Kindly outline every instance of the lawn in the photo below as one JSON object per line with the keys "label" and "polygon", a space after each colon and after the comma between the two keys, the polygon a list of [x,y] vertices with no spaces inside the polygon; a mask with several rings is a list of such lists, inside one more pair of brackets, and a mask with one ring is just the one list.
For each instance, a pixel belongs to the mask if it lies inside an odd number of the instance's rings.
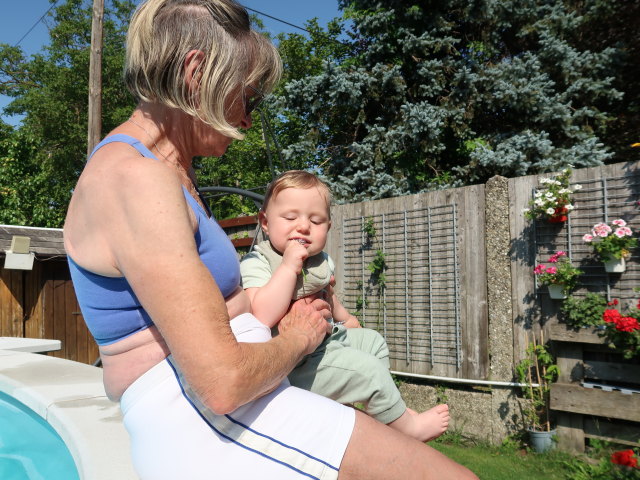
{"label": "lawn", "polygon": [[516,479],[537,480],[566,480],[569,470],[565,463],[573,461],[572,457],[561,452],[554,452],[542,454],[538,454],[511,447],[494,447],[489,445],[467,444],[470,442],[450,441],[446,439],[429,443],[430,445],[454,460],[470,469],[482,480],[512,480]]}
{"label": "lawn", "polygon": [[583,456],[579,458],[560,451],[554,451],[543,454],[538,454],[520,447],[515,440],[501,448],[484,443],[467,440],[459,434],[449,432],[431,443],[430,445],[454,460],[470,469],[482,480],[640,480],[640,469],[611,464],[611,454],[623,450],[632,453],[634,464],[638,462],[638,451],[630,452],[629,447],[602,441],[593,440],[588,448],[588,457]]}

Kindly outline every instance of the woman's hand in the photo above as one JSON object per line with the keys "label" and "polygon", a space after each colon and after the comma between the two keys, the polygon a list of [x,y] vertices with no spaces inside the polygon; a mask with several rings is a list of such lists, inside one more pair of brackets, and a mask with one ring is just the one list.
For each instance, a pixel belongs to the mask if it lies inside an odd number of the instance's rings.
{"label": "woman's hand", "polygon": [[304,355],[313,352],[331,330],[331,326],[326,319],[331,318],[331,314],[329,304],[325,301],[319,298],[313,299],[307,298],[303,298],[294,302],[287,313],[278,325],[279,335],[297,335],[305,340]]}

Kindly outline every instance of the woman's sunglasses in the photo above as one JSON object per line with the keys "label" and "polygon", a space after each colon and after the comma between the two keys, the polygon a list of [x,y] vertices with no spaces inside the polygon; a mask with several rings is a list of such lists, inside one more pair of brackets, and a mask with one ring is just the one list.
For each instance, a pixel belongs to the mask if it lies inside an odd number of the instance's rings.
{"label": "woman's sunglasses", "polygon": [[254,87],[250,85],[246,85],[244,92],[244,106],[246,115],[249,116],[253,110],[255,110],[263,102],[265,97],[263,92]]}

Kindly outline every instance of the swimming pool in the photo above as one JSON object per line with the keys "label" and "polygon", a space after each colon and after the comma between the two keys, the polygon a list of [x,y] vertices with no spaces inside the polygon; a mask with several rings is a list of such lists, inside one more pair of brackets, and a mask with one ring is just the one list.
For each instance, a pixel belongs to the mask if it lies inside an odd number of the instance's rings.
{"label": "swimming pool", "polygon": [[0,392],[0,479],[5,480],[78,480],[79,476],[71,454],[62,440],[53,428],[37,414],[27,407],[10,396]]}

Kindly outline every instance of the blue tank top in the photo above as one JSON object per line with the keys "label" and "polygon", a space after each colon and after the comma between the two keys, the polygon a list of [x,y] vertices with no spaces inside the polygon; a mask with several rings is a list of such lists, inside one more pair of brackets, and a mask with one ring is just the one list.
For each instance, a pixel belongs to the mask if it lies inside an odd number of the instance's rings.
{"label": "blue tank top", "polygon": [[[153,321],[140,303],[125,277],[107,277],[90,272],[79,265],[69,256],[67,257],[76,295],[86,324],[98,345],[107,345],[118,341],[153,325]],[[228,237],[213,217],[209,216],[183,186],[183,192],[187,202],[197,218],[198,229],[194,236],[200,258],[209,270],[225,298],[231,294],[240,285],[240,272],[236,252]],[[136,149],[142,156],[158,160],[140,141],[127,135],[119,134],[105,138],[93,151],[91,156],[100,148],[108,143],[117,142],[127,143]]]}

